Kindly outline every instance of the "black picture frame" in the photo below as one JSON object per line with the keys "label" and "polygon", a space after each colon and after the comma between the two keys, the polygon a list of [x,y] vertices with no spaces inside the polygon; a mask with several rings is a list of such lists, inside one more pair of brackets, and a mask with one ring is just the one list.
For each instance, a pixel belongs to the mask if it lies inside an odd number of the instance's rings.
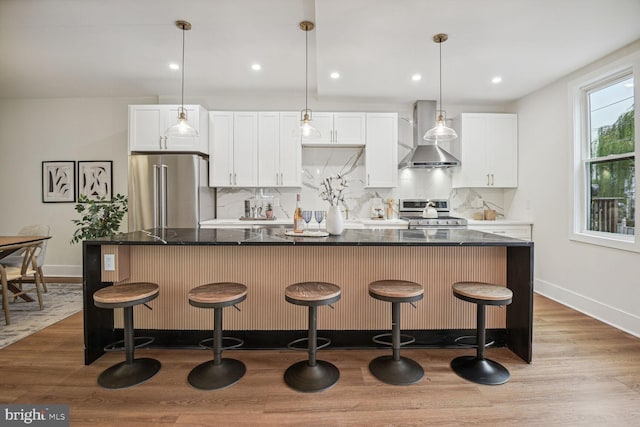
{"label": "black picture frame", "polygon": [[76,200],[75,181],[75,161],[42,161],[42,203],[74,203]]}
{"label": "black picture frame", "polygon": [[111,201],[113,194],[113,176],[112,172],[113,164],[113,160],[93,160],[89,161],[78,161],[77,185],[78,189],[78,197],[84,196],[91,200],[96,200],[104,196],[104,201]]}

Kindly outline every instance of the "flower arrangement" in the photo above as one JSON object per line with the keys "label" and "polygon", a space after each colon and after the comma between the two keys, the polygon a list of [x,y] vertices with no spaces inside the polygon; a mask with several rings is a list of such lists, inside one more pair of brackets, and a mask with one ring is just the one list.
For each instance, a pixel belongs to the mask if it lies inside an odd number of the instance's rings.
{"label": "flower arrangement", "polygon": [[348,186],[347,179],[342,175],[338,174],[335,176],[331,176],[323,179],[320,185],[321,189],[320,195],[323,200],[328,201],[331,206],[338,206],[339,203],[344,203],[344,197],[343,192]]}

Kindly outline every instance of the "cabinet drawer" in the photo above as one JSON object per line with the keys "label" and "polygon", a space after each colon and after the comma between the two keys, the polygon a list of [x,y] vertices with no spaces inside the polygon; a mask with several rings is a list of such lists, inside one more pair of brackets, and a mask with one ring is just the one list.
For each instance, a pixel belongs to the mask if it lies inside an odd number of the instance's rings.
{"label": "cabinet drawer", "polygon": [[526,240],[531,240],[532,236],[531,231],[531,225],[469,225],[468,229],[475,230],[519,239]]}

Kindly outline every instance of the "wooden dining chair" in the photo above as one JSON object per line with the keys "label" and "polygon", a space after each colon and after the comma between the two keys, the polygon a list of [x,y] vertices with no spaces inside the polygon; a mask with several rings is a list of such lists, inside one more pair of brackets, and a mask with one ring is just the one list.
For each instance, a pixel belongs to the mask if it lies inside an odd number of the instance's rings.
{"label": "wooden dining chair", "polygon": [[[36,266],[35,270],[39,276],[40,284],[44,292],[48,292],[46,283],[42,269],[46,253],[47,241],[44,241],[35,252]],[[24,226],[18,231],[17,235],[24,236],[50,236],[50,226],[42,224]],[[20,250],[0,260],[0,263],[6,267],[21,267],[24,260],[24,250]],[[35,276],[32,278],[29,276],[21,278],[26,281],[35,281]]]}
{"label": "wooden dining chair", "polygon": [[[28,296],[22,285],[23,279],[33,277],[34,285],[37,295],[40,310],[44,308],[41,290],[42,285],[41,276],[38,272],[35,255],[42,244],[42,242],[25,248],[23,255],[23,261],[21,267],[7,267],[0,264],[0,281],[2,288],[2,299],[6,325],[10,325],[9,302],[9,298],[13,297]],[[10,284],[14,285],[10,295]]]}

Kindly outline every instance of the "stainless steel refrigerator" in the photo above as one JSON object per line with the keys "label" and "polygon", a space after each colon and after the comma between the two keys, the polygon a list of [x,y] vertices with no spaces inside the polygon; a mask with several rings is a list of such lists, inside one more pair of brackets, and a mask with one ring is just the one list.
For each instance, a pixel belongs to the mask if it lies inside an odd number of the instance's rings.
{"label": "stainless steel refrigerator", "polygon": [[131,154],[129,160],[129,204],[128,221],[129,231],[133,231],[154,228],[197,228],[200,221],[216,218],[216,202],[215,189],[208,186],[208,160],[197,154]]}

